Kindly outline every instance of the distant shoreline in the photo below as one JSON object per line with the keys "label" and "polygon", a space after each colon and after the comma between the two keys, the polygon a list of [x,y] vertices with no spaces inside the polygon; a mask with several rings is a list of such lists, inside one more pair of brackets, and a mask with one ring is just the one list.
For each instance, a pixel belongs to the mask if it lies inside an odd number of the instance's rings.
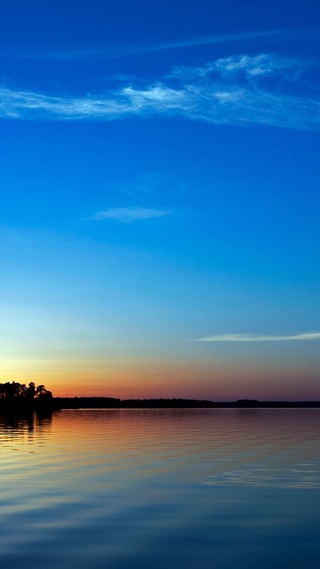
{"label": "distant shoreline", "polygon": [[263,401],[243,399],[232,402],[221,402],[206,400],[202,400],[175,398],[167,399],[163,398],[155,399],[122,399],[107,397],[53,397],[48,401],[43,401],[37,400],[31,401],[12,400],[0,399],[0,413],[6,412],[15,413],[45,413],[67,409],[242,409],[265,409],[269,408],[274,409],[294,409],[320,408],[320,401]]}
{"label": "distant shoreline", "polygon": [[71,409],[90,408],[94,409],[103,408],[126,409],[141,409],[145,408],[164,409],[187,408],[257,408],[320,408],[320,401],[263,401],[243,399],[232,402],[219,402],[206,400],[184,399],[178,398],[166,399],[162,398],[158,399],[127,399],[123,400],[115,398],[103,397],[55,397],[53,401],[54,408],[65,409]]}

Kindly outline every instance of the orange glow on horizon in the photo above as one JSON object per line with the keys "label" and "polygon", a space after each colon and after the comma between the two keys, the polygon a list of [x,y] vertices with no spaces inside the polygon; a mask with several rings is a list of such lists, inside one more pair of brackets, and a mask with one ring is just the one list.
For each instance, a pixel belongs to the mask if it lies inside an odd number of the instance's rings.
{"label": "orange glow on horizon", "polygon": [[215,401],[232,401],[244,398],[266,400],[320,400],[320,392],[317,378],[313,369],[305,370],[303,377],[299,369],[267,369],[257,365],[242,363],[242,366],[229,363],[217,365],[207,362],[156,361],[143,363],[139,362],[113,362],[109,364],[105,362],[85,362],[81,364],[73,362],[36,362],[12,362],[3,369],[1,381],[16,381],[27,384],[33,380],[37,385],[43,384],[51,391],[55,397],[96,396],[125,399],[172,398],[203,399]]}

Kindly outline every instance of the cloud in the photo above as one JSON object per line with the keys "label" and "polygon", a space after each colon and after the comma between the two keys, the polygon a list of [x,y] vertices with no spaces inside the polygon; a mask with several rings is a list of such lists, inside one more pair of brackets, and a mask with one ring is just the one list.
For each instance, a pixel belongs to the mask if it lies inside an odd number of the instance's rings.
{"label": "cloud", "polygon": [[203,342],[259,342],[282,341],[297,341],[316,340],[320,340],[320,332],[308,332],[292,335],[267,335],[245,334],[233,334],[217,335],[201,338],[196,341]]}
{"label": "cloud", "polygon": [[127,223],[130,222],[154,218],[160,217],[171,214],[170,210],[154,209],[145,208],[137,207],[130,207],[128,208],[111,208],[107,210],[101,211],[96,213],[91,219],[98,221],[109,219]]}
{"label": "cloud", "polygon": [[248,55],[233,56],[220,59],[215,62],[212,67],[222,74],[225,77],[229,78],[233,76],[239,76],[240,73],[244,73],[246,78],[249,79],[270,75],[278,74],[282,75],[286,69],[290,70],[295,69],[302,63],[297,60],[289,58],[276,58],[263,53],[252,56]]}
{"label": "cloud", "polygon": [[171,42],[156,44],[149,46],[143,46],[133,49],[133,53],[144,53],[147,51],[160,51],[205,45],[219,44],[254,39],[271,37],[283,34],[283,30],[265,30],[267,31],[253,32],[247,32],[235,34],[225,34],[200,38],[196,38],[175,42]]}
{"label": "cloud", "polygon": [[268,54],[234,56],[217,60],[198,67],[182,67],[173,69],[169,75],[156,82],[142,85],[136,80],[124,86],[120,80],[118,89],[109,90],[98,96],[89,95],[81,97],[56,97],[24,90],[13,90],[4,86],[0,88],[0,117],[10,119],[51,120],[118,120],[133,116],[140,117],[157,115],[180,116],[188,119],[204,121],[214,124],[234,124],[238,125],[259,124],[289,128],[319,130],[320,122],[320,99],[317,87],[309,84],[304,88],[310,95],[297,95],[297,85],[301,92],[304,87],[302,79],[296,80],[306,65],[294,59],[281,58]]}
{"label": "cloud", "polygon": [[160,51],[164,51],[189,47],[237,42],[239,41],[279,36],[285,33],[281,30],[267,30],[258,32],[248,32],[233,34],[225,34],[199,38],[192,38],[180,41],[164,42],[157,44],[134,46],[83,49],[73,50],[49,50],[30,50],[24,49],[24,51],[3,49],[0,52],[1,56],[38,60],[62,60],[66,61],[87,60],[95,60],[112,59],[131,56]]}
{"label": "cloud", "polygon": [[293,76],[295,79],[295,69],[306,66],[300,61],[293,58],[276,57],[273,55],[262,53],[254,55],[244,54],[222,58],[199,67],[192,67],[182,66],[174,68],[170,74],[170,77],[177,77],[181,79],[194,79],[198,78],[205,79],[217,79],[222,78],[227,82],[235,80],[240,81],[241,77],[246,80],[265,76],[278,74],[287,76],[286,69],[294,71]]}
{"label": "cloud", "polygon": [[160,84],[145,89],[140,89],[129,86],[114,92],[108,93],[99,97],[65,98],[48,96],[28,91],[16,91],[0,86],[0,117],[4,118],[77,120],[92,119],[98,119],[109,120],[123,118],[130,115],[138,115],[150,113],[168,112],[175,110],[182,110],[188,106],[188,97],[182,90],[172,89]]}

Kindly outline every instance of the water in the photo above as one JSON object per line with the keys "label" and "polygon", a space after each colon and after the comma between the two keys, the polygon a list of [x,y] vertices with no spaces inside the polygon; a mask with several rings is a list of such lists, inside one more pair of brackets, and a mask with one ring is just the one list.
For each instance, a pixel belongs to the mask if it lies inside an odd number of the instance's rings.
{"label": "water", "polygon": [[93,410],[63,411],[50,418],[0,418],[0,566],[9,569],[103,569],[203,568],[224,569],[300,569],[306,565],[311,569],[320,567],[320,456],[319,452],[320,409],[294,410],[221,410]]}

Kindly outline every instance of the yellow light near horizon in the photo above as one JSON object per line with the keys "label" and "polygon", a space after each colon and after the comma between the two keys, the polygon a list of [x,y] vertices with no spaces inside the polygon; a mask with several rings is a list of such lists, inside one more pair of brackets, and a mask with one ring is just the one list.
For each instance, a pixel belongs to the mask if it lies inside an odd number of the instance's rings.
{"label": "yellow light near horizon", "polygon": [[285,400],[320,399],[317,378],[312,367],[304,370],[302,382],[301,370],[284,368],[280,369],[242,363],[242,365],[207,362],[191,361],[187,362],[178,360],[164,361],[157,359],[150,361],[107,359],[93,360],[29,359],[12,359],[0,360],[0,382],[15,381],[27,384],[32,380],[37,384],[43,384],[56,396],[95,396],[114,397],[123,399],[132,398],[187,398],[230,401],[245,398],[265,400],[280,399]]}

